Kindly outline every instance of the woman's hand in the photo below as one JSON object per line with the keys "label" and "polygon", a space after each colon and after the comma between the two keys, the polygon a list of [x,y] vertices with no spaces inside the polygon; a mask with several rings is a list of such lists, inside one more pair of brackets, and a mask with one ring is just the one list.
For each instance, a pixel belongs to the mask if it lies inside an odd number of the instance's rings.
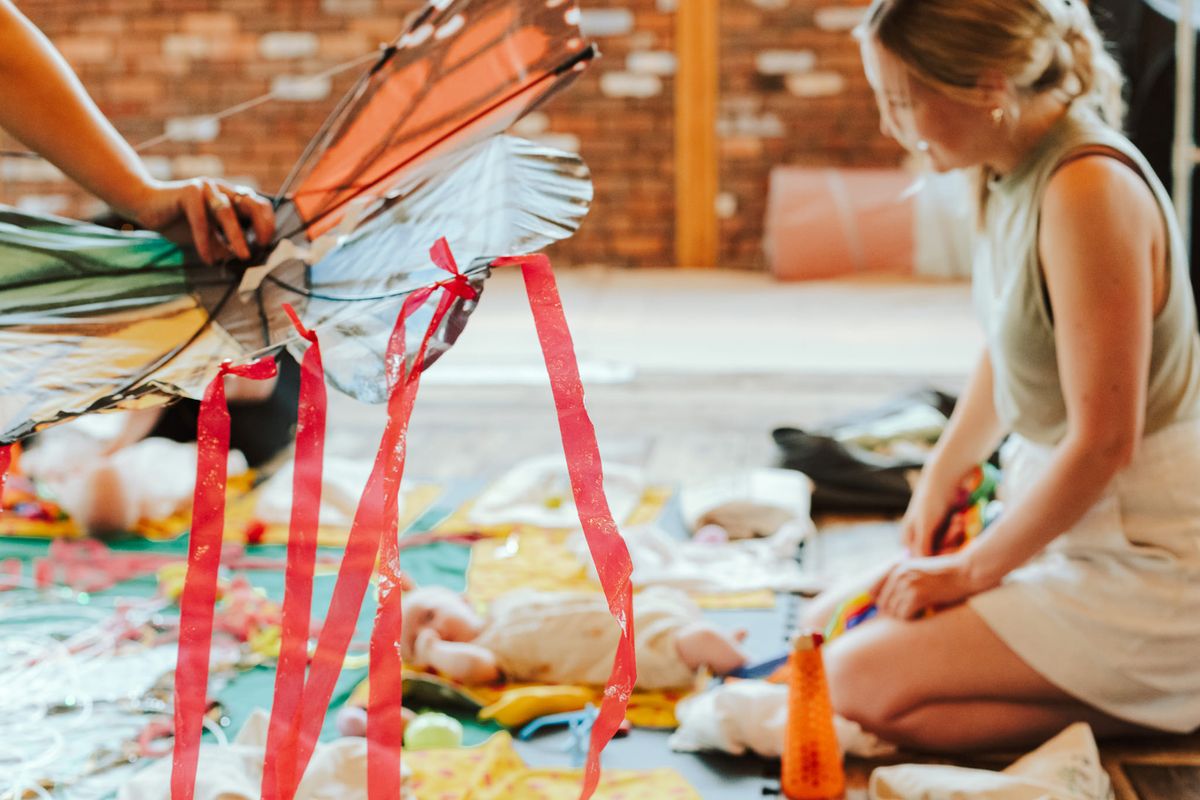
{"label": "woman's hand", "polygon": [[246,226],[253,231],[256,244],[263,245],[270,241],[275,229],[274,211],[271,202],[249,189],[211,178],[197,178],[183,181],[150,181],[135,207],[122,209],[142,225],[162,233],[173,241],[183,244],[193,244],[202,260],[210,264],[233,257],[248,261],[253,256],[245,231]]}
{"label": "woman's hand", "polygon": [[117,212],[182,244],[193,243],[202,259],[210,263],[234,256],[244,260],[253,257],[242,225],[251,227],[259,245],[266,245],[275,230],[271,204],[254,193],[219,180],[158,181],[151,178],[136,153],[98,109],[75,74],[46,37],[17,8],[13,0],[0,0],[0,117],[0,128],[54,165]]}
{"label": "woman's hand", "polygon": [[926,611],[955,605],[990,587],[979,584],[969,561],[963,551],[950,555],[907,559],[898,563],[879,580],[871,590],[871,594],[880,613],[900,619],[913,619]]}
{"label": "woman's hand", "polygon": [[925,472],[915,490],[901,522],[900,531],[902,543],[911,556],[930,556],[934,554],[935,541],[938,531],[945,519],[954,498],[955,485],[935,477],[932,472]]}

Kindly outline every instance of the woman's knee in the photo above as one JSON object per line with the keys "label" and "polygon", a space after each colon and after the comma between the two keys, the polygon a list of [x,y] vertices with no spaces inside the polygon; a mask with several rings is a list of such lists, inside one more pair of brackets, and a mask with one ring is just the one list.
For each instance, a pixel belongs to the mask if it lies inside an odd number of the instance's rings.
{"label": "woman's knee", "polygon": [[833,707],[838,714],[861,725],[867,730],[885,738],[896,722],[912,706],[911,687],[904,681],[911,668],[895,658],[893,649],[884,637],[869,635],[874,632],[865,628],[859,632],[847,634],[825,650],[825,663]]}

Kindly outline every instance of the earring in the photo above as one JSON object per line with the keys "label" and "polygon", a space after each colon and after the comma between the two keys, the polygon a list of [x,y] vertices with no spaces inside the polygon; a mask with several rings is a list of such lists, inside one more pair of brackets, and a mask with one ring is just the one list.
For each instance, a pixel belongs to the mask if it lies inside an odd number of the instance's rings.
{"label": "earring", "polygon": [[1004,109],[998,106],[991,109],[990,114],[992,122],[995,126],[999,126],[1003,122],[1005,114]]}
{"label": "earring", "polygon": [[919,140],[916,144],[916,149],[920,152],[924,153],[929,151],[930,147],[929,143],[925,140]]}

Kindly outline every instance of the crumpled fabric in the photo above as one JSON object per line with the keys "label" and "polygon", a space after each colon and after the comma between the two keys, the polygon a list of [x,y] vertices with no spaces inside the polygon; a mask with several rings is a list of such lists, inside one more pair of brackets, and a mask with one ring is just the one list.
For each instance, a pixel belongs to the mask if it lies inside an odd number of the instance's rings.
{"label": "crumpled fabric", "polygon": [[[520,462],[482,492],[468,512],[468,520],[475,525],[488,526],[521,524],[550,529],[580,529],[580,522],[565,461],[561,454],[530,459]],[[613,518],[619,522],[627,518],[637,506],[646,488],[642,473],[635,468],[605,462],[604,467],[604,490]]]}
{"label": "crumpled fabric", "polygon": [[1101,763],[1096,742],[1091,729],[1086,723],[1075,723],[1041,746],[1000,772],[941,765],[907,764],[877,768],[871,775],[869,791],[871,800],[1109,800],[1114,796],[1111,782]]}
{"label": "crumpled fabric", "polygon": [[[670,587],[695,594],[736,594],[766,589],[781,592],[807,592],[823,588],[824,578],[805,568],[795,559],[801,543],[814,535],[815,531],[809,519],[790,521],[768,538],[740,540],[722,543],[679,539],[652,525],[636,526],[621,530],[633,563],[632,583],[638,589],[654,586]],[[586,543],[580,535],[569,538],[568,545],[595,579],[595,568],[587,557]]]}
{"label": "crumpled fabric", "polygon": [[813,485],[811,479],[797,470],[760,467],[683,485],[679,493],[680,512],[689,529],[694,532],[706,525],[716,525],[724,529],[730,540],[770,536],[786,523],[810,518]]}
{"label": "crumpled fabric", "polygon": [[[667,741],[671,749],[682,752],[716,750],[740,756],[749,751],[768,758],[778,758],[782,754],[784,733],[787,724],[788,686],[757,680],[739,680],[723,683],[705,692],[682,700],[675,708],[679,726]],[[835,715],[834,725],[839,744],[845,754],[867,758],[875,758],[896,752],[896,747],[863,730],[857,723]]]}
{"label": "crumpled fabric", "polygon": [[[259,800],[269,718],[267,712],[257,708],[250,716],[234,741],[227,745],[206,744],[201,746],[194,799],[199,800]],[[349,736],[319,745],[295,795],[296,800],[354,800],[366,798],[366,739]],[[118,800],[170,800],[171,759],[163,757],[134,776],[118,791]],[[417,800],[406,787],[401,800]],[[410,771],[402,764],[402,780],[407,781]]]}
{"label": "crumpled fabric", "polygon": [[[323,462],[319,525],[349,527],[372,468],[372,461],[368,459],[353,459],[326,455]],[[293,479],[295,463],[293,459],[280,467],[258,490],[254,516],[263,522],[271,524],[287,524],[291,518]],[[403,513],[403,497],[400,502],[400,513]]]}

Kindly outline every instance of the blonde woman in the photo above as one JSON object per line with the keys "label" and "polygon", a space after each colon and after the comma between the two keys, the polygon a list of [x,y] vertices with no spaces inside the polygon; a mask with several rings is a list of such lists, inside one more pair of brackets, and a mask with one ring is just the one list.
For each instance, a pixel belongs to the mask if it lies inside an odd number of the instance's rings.
{"label": "blonde woman", "polygon": [[[967,169],[978,175],[980,242],[974,267],[974,301],[987,336],[985,347],[957,409],[921,480],[901,527],[910,556],[892,567],[872,589],[882,614],[829,645],[827,659],[835,708],[879,735],[907,747],[943,751],[1026,746],[1043,740],[1073,721],[1085,720],[1102,736],[1157,731],[1190,731],[1200,725],[1200,343],[1184,251],[1166,193],[1140,153],[1119,133],[1121,77],[1083,4],[1066,0],[876,0],[860,33],[865,64],[882,113],[884,130],[938,170]],[[933,532],[966,469],[987,456],[1005,435],[1004,514],[981,539],[955,555],[931,556]]]}

